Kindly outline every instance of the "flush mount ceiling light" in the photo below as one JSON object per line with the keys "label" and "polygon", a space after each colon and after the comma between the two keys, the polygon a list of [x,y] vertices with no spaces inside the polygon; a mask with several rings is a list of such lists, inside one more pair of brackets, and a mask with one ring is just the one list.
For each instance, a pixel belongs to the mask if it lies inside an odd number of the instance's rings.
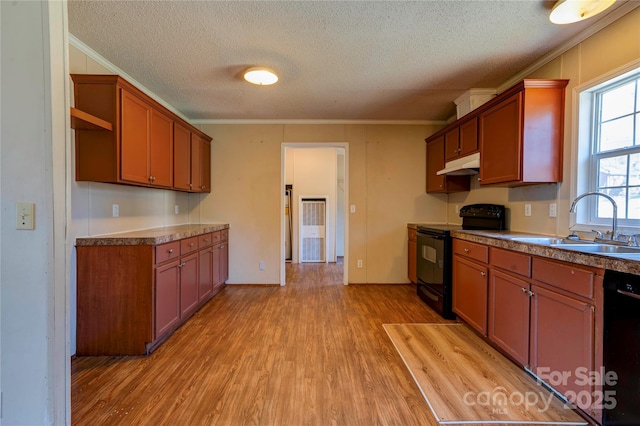
{"label": "flush mount ceiling light", "polygon": [[263,67],[251,67],[245,71],[244,76],[245,80],[253,84],[260,85],[270,85],[275,83],[278,81],[278,77],[273,70]]}
{"label": "flush mount ceiling light", "polygon": [[549,17],[550,21],[556,24],[567,24],[576,22],[595,16],[611,6],[617,0],[558,0],[553,8]]}

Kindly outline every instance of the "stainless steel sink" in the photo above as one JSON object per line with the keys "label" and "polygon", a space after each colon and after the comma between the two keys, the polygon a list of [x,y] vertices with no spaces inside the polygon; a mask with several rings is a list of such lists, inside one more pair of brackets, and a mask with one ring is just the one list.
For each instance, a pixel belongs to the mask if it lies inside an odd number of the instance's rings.
{"label": "stainless steel sink", "polygon": [[573,240],[560,237],[547,237],[541,236],[539,237],[514,237],[509,239],[513,241],[532,244],[587,253],[591,253],[625,259],[640,260],[640,247],[633,247],[610,244],[592,242],[580,240]]}
{"label": "stainless steel sink", "polygon": [[605,244],[601,244],[589,243],[585,244],[563,243],[558,243],[554,244],[549,244],[550,246],[555,247],[586,252],[595,253],[611,254],[626,253],[633,253],[640,254],[640,248],[636,247],[621,246]]}
{"label": "stainless steel sink", "polygon": [[582,245],[586,243],[584,241],[574,240],[570,240],[565,238],[557,237],[514,237],[509,240],[520,242],[532,244],[545,245]]}

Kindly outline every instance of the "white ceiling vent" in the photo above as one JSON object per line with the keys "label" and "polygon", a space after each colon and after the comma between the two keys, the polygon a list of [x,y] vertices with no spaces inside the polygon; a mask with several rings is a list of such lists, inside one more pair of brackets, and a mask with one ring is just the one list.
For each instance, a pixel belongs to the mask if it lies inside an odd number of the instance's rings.
{"label": "white ceiling vent", "polygon": [[473,88],[475,89],[470,89],[454,100],[457,108],[457,118],[459,119],[496,96],[496,89],[483,89]]}

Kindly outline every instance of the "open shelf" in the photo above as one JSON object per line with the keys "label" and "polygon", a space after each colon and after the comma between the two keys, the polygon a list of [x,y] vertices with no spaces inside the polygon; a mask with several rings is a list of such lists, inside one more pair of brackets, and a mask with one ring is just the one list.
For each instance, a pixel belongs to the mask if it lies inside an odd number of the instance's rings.
{"label": "open shelf", "polygon": [[113,129],[112,124],[106,121],[87,113],[77,109],[73,107],[70,108],[71,122],[71,128],[78,130],[103,130],[112,131]]}

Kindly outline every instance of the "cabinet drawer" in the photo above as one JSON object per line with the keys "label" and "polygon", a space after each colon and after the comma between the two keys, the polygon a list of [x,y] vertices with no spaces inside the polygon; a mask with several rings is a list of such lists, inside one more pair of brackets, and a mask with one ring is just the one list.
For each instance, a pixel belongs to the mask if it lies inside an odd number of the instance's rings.
{"label": "cabinet drawer", "polygon": [[484,245],[458,239],[454,239],[453,250],[455,254],[467,257],[483,263],[488,263],[488,247]]}
{"label": "cabinet drawer", "polygon": [[198,237],[192,237],[186,239],[180,240],[181,255],[183,256],[189,253],[198,249]]}
{"label": "cabinet drawer", "polygon": [[220,231],[219,230],[221,238],[219,239],[222,241],[227,241],[228,239],[228,235],[229,231],[228,229],[224,229]]}
{"label": "cabinet drawer", "polygon": [[213,241],[213,237],[211,232],[206,234],[200,235],[198,238],[198,246],[200,249],[211,245]]}
{"label": "cabinet drawer", "polygon": [[172,259],[180,257],[180,241],[173,241],[173,242],[162,244],[155,247],[155,264],[159,264]]}
{"label": "cabinet drawer", "polygon": [[491,265],[527,277],[531,277],[531,256],[507,250],[491,247],[490,252]]}
{"label": "cabinet drawer", "polygon": [[555,262],[537,258],[533,258],[532,276],[536,280],[590,299],[594,297],[594,272],[584,269],[578,268],[577,265]]}

